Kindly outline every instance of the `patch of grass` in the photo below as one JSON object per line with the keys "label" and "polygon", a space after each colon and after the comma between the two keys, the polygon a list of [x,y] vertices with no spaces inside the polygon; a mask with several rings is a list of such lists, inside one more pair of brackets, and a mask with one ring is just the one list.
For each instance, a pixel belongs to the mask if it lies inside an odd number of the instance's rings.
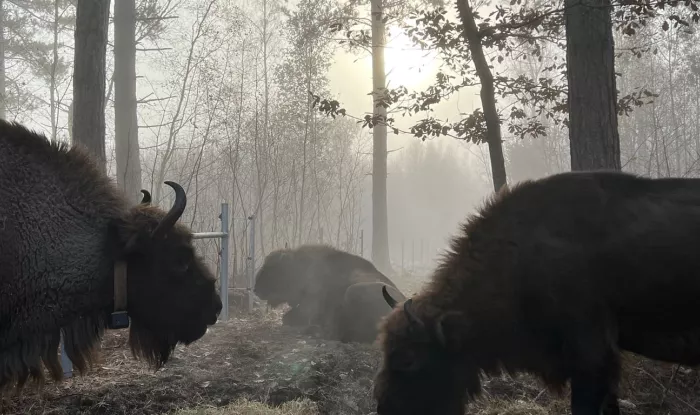
{"label": "patch of grass", "polygon": [[315,403],[307,399],[301,400],[289,401],[277,407],[271,407],[262,403],[243,399],[224,407],[219,408],[215,407],[202,407],[190,409],[184,409],[171,413],[171,415],[316,415],[320,414]]}
{"label": "patch of grass", "polygon": [[534,403],[519,401],[513,402],[497,402],[482,410],[478,411],[478,415],[547,415],[551,412],[546,408]]}

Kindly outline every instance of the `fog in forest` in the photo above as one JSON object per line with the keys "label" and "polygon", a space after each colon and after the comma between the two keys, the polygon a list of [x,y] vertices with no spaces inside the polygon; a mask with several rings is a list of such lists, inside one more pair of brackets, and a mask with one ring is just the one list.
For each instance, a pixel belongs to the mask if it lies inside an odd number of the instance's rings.
{"label": "fog in forest", "polygon": [[[256,261],[259,266],[265,253],[284,246],[323,241],[354,252],[370,258],[372,238],[371,131],[356,122],[371,110],[372,73],[370,52],[361,48],[350,50],[338,42],[345,34],[323,32],[319,28],[332,22],[339,4],[320,0],[285,3],[270,1],[263,10],[257,2],[211,1],[137,1],[143,20],[137,22],[136,64],[141,182],[162,205],[170,202],[161,182],[172,179],[185,182],[194,202],[185,214],[196,231],[216,229],[220,202],[229,202],[233,211],[233,261],[236,273],[243,273],[248,246],[246,216],[258,212]],[[424,141],[409,134],[410,126],[429,113],[423,111],[408,117],[390,111],[402,133],[388,133],[388,224],[391,263],[396,266],[420,263],[429,267],[458,225],[492,192],[488,147],[441,135]],[[655,175],[690,172],[695,168],[696,154],[683,146],[694,145],[695,117],[680,115],[694,110],[695,73],[682,70],[695,67],[694,35],[675,28],[665,33],[644,33],[619,40],[619,88],[622,94],[653,86],[660,95],[655,102],[621,118],[622,158],[628,169]],[[72,83],[73,4],[59,1],[30,5],[8,2],[8,40],[6,63],[9,118],[24,123],[56,140],[69,140]],[[566,130],[543,119],[547,137],[519,139],[503,128],[507,178],[511,183],[569,169]],[[385,52],[388,87],[404,86],[414,92],[428,89],[439,71],[450,72],[438,52],[415,45],[397,24],[389,25]],[[431,117],[452,122],[480,107],[478,85],[466,87],[433,106]],[[114,144],[114,27],[110,23],[107,62],[106,134],[108,170],[116,175]],[[533,56],[494,64],[501,72],[539,77],[546,66],[565,55],[552,47],[543,51],[543,62]],[[352,117],[331,118],[308,108],[308,89],[324,98],[337,99]],[[624,52],[653,41],[659,53],[639,58]],[[367,11],[357,7],[357,20],[366,19]],[[508,98],[498,103],[507,111]],[[448,16],[455,18],[454,10],[448,7]],[[494,9],[486,4],[483,15]]]}
{"label": "fog in forest", "polygon": [[[373,129],[366,125],[372,114],[373,72],[370,2],[327,0],[135,0],[135,106],[130,93],[131,67],[118,65],[133,58],[133,50],[121,49],[115,15],[121,0],[110,1],[104,96],[106,171],[136,204],[144,188],[152,194],[154,203],[166,209],[174,203],[174,192],[164,181],[180,182],[187,194],[188,205],[180,220],[195,232],[220,232],[222,204],[228,208],[228,288],[229,305],[250,311],[247,304],[255,305],[254,317],[237,315],[219,334],[212,341],[217,351],[180,391],[197,390],[197,405],[210,402],[202,390],[218,382],[231,389],[239,379],[232,376],[238,363],[251,396],[284,402],[310,394],[293,376],[323,372],[339,384],[336,389],[319,387],[320,400],[335,408],[326,413],[368,414],[374,407],[367,385],[377,367],[370,351],[326,345],[325,341],[279,331],[281,317],[258,300],[247,302],[254,274],[273,250],[322,243],[379,263],[373,256],[374,224],[373,195]],[[480,82],[458,29],[459,19],[453,3],[419,0],[384,2],[386,44],[382,47],[390,101],[386,145],[386,187],[389,270],[378,266],[408,298],[428,280],[458,227],[494,193],[493,165],[485,138]],[[695,25],[661,25],[667,15],[662,12],[629,34],[614,30],[621,170],[652,177],[699,177],[700,165],[700,36]],[[482,48],[494,76],[507,184],[571,170],[567,112],[566,37],[562,22],[558,28],[530,35],[537,41],[499,44],[497,39]],[[26,125],[54,141],[73,142],[73,126],[84,122],[84,109],[73,105],[73,88],[92,85],[75,78],[76,0],[0,0],[2,105],[0,116]],[[549,7],[547,1],[470,1],[477,14],[476,22],[510,28],[497,11]],[[217,277],[222,271],[222,239],[197,239],[194,244]],[[190,350],[192,362],[210,357],[209,342]],[[231,366],[231,377],[209,383],[212,370]],[[321,107],[335,100],[342,113],[330,115]],[[119,375],[126,385],[135,368],[127,366]],[[250,361],[231,359],[221,349],[250,357]],[[175,377],[186,379],[191,368],[179,367]],[[121,347],[127,343],[117,334],[110,338]],[[261,369],[260,361],[271,362],[272,372]],[[327,361],[320,348],[334,347]],[[114,406],[114,414],[134,409]],[[135,112],[135,124],[122,116]]]}

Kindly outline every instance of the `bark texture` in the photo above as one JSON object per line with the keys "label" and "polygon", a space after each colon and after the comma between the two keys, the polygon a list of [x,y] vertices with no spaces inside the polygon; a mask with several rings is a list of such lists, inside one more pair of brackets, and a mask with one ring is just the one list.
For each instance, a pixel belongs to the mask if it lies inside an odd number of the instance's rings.
{"label": "bark texture", "polygon": [[78,0],[76,12],[75,47],[73,90],[74,117],[72,138],[74,142],[82,144],[96,159],[100,166],[104,169],[106,164],[105,143],[105,115],[104,111],[105,93],[105,73],[108,21],[110,6],[110,0]]}
{"label": "bark texture", "polygon": [[126,194],[131,202],[137,203],[139,199],[141,186],[141,170],[138,135],[136,87],[136,76],[135,57],[136,53],[135,30],[135,0],[120,0],[115,3],[114,20],[114,44],[115,66],[114,80],[115,84],[115,143],[117,175],[117,180],[120,187]]}
{"label": "bark texture", "polygon": [[463,27],[463,34],[468,45],[475,68],[481,84],[480,96],[487,128],[487,141],[490,158],[494,188],[496,192],[507,183],[507,179],[502,144],[500,121],[496,105],[494,78],[484,53],[480,35],[475,20],[472,8],[468,0],[457,0],[457,6]]}
{"label": "bark texture", "polygon": [[621,170],[620,149],[617,114],[617,93],[614,69],[614,45],[611,20],[611,7],[610,0],[566,0],[567,71],[568,85],[569,131],[572,170],[589,170],[606,169]]}

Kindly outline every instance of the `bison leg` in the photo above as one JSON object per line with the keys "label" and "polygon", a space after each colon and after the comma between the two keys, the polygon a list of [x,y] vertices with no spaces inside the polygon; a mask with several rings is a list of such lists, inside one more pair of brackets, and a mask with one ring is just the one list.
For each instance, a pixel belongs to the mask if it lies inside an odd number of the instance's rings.
{"label": "bison leg", "polygon": [[618,401],[618,397],[616,393],[610,392],[607,401],[603,408],[602,415],[620,415],[619,405]]}
{"label": "bison leg", "polygon": [[296,327],[304,326],[308,324],[308,319],[306,319],[303,313],[303,310],[300,310],[299,307],[292,307],[283,315],[282,319],[283,325],[286,325]]}
{"label": "bison leg", "polygon": [[573,376],[571,383],[571,405],[572,415],[620,415],[616,394],[610,390],[605,382],[590,376]]}
{"label": "bison leg", "polygon": [[616,357],[611,357],[606,360],[606,365],[595,372],[584,370],[574,374],[571,379],[571,405],[572,415],[619,415],[620,413],[617,398],[617,383],[619,379],[619,361]]}

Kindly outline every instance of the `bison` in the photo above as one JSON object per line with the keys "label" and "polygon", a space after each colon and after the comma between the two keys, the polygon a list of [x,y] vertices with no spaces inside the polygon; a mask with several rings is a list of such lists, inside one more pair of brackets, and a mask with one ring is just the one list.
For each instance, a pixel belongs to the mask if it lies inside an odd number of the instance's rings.
{"label": "bison", "polygon": [[165,364],[178,343],[189,344],[201,338],[209,326],[215,323],[223,305],[217,295],[214,276],[194,250],[191,230],[178,221],[186,206],[186,194],[178,183],[165,182],[176,191],[174,204],[167,212],[148,204],[151,195],[144,191],[144,202],[133,207],[108,177],[80,147],[56,143],[18,124],[0,120],[0,387],[22,387],[30,379],[43,384],[45,367],[56,382],[62,378],[62,369],[57,356],[60,337],[63,333],[66,353],[81,374],[94,362],[96,350],[105,328],[130,328],[130,347],[135,358],[141,358],[157,368]]}
{"label": "bison", "polygon": [[572,415],[620,414],[617,402],[621,352],[628,351],[653,359],[690,365],[700,364],[700,301],[700,179],[651,179],[620,172],[598,171],[564,173],[521,183],[494,196],[464,223],[425,289],[401,305],[385,292],[386,301],[395,308],[382,323],[379,338],[384,360],[375,378],[374,389],[378,415],[411,414],[464,414],[467,401],[481,392],[480,374],[529,372],[539,377],[554,391],[561,391],[570,382]]}
{"label": "bison", "polygon": [[320,325],[326,337],[338,340],[342,335],[341,312],[346,291],[352,284],[368,282],[379,282],[396,289],[395,284],[375,268],[371,262],[359,256],[342,251],[326,245],[304,245],[294,249],[282,249],[270,253],[257,273],[254,291],[256,295],[273,307],[287,303],[292,307],[282,319],[285,324],[300,326]]}
{"label": "bison", "polygon": [[381,282],[361,282],[349,286],[345,291],[339,310],[340,315],[338,324],[339,340],[343,342],[352,342],[371,343],[376,340],[378,332],[378,326],[382,319],[392,311],[392,307],[387,304],[382,294],[382,289],[388,290],[392,298],[405,299],[404,295],[395,287],[389,286]]}

